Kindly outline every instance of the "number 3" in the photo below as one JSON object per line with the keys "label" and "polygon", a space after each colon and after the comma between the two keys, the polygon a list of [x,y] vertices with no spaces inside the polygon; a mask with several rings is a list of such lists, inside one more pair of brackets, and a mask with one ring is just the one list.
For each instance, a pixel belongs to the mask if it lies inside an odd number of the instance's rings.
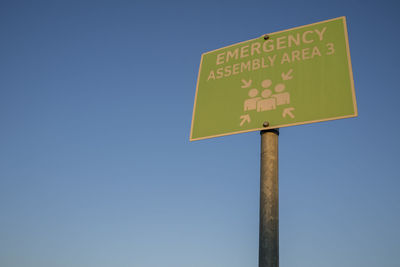
{"label": "number 3", "polygon": [[334,48],[334,44],[332,43],[328,43],[327,45],[328,49],[328,53],[327,51],[326,55],[330,55],[334,54],[335,50]]}

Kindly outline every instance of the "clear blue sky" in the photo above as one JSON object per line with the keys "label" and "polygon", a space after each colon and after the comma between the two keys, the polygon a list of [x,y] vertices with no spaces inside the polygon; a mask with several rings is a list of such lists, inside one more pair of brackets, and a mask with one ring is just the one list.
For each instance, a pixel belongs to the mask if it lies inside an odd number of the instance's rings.
{"label": "clear blue sky", "polygon": [[280,267],[398,267],[400,246],[399,103],[400,99],[399,76],[399,4],[396,0],[368,1],[355,0],[337,1],[208,1],[3,1],[0,7],[0,267],[245,267],[258,266],[259,153],[260,136],[257,132],[190,142],[189,137],[198,68],[202,53],[264,34],[342,16],[347,19],[359,117],[281,129],[280,138]]}

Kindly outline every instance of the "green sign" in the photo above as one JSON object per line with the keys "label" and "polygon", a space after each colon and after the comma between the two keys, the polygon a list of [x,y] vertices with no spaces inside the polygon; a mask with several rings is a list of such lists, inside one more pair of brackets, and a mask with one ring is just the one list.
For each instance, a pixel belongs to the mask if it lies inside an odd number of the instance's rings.
{"label": "green sign", "polygon": [[[358,116],[357,111],[350,57],[345,17],[338,18],[270,34],[254,39],[205,53],[202,55],[196,91],[191,130],[190,141],[238,133],[310,123]],[[263,127],[266,121],[270,125]]]}

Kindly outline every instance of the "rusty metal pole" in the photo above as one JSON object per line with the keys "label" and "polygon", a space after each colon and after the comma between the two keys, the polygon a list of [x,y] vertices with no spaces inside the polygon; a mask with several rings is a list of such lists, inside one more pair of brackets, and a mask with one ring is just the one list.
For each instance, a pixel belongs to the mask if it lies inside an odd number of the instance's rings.
{"label": "rusty metal pole", "polygon": [[259,237],[259,267],[279,267],[279,218],[278,165],[278,143],[279,129],[261,130],[261,155],[260,188],[260,214]]}

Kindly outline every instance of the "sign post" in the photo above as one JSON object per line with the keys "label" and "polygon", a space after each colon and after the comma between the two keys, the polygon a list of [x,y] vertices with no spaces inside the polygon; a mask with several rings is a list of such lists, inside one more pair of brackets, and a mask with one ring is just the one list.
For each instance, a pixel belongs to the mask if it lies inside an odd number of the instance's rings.
{"label": "sign post", "polygon": [[279,129],[272,129],[270,130],[265,130],[260,132],[261,136],[261,160],[260,164],[261,168],[260,175],[260,213],[259,236],[259,267],[279,267],[279,203],[278,170],[278,141]]}

